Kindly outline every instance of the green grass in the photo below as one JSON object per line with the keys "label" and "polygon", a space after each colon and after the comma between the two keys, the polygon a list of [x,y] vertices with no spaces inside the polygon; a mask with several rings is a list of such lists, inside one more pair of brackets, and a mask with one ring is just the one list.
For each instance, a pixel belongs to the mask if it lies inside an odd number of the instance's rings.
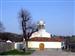
{"label": "green grass", "polygon": [[28,55],[32,54],[35,50],[28,50],[27,52],[16,50],[11,50],[9,51],[0,53],[0,55]]}

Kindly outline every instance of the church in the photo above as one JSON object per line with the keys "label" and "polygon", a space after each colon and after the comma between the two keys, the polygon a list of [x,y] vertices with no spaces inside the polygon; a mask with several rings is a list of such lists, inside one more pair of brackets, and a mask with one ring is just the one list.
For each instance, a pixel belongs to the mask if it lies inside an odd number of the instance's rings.
{"label": "church", "polygon": [[41,20],[37,23],[38,31],[33,33],[30,38],[28,44],[28,48],[36,48],[42,50],[44,50],[46,48],[62,48],[63,39],[59,37],[53,37],[55,38],[51,37],[51,34],[46,31],[45,26],[45,22]]}

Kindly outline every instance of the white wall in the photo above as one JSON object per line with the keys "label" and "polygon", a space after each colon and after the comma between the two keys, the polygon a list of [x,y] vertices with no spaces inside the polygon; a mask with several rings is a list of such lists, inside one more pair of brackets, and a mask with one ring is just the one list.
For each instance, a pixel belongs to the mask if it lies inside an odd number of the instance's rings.
{"label": "white wall", "polygon": [[15,49],[20,49],[22,43],[23,46],[23,42],[16,42],[14,46]]}
{"label": "white wall", "polygon": [[29,41],[28,43],[28,47],[31,48],[39,48],[39,44],[42,43],[44,43],[44,48],[61,48],[62,46],[61,47],[61,42],[39,42],[33,41]]}

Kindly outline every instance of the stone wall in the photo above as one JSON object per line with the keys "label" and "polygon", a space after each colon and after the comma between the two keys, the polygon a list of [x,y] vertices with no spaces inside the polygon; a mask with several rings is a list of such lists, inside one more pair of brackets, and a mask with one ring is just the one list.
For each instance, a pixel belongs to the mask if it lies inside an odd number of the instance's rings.
{"label": "stone wall", "polygon": [[12,50],[14,49],[14,43],[10,43],[4,42],[0,42],[0,52],[2,52]]}

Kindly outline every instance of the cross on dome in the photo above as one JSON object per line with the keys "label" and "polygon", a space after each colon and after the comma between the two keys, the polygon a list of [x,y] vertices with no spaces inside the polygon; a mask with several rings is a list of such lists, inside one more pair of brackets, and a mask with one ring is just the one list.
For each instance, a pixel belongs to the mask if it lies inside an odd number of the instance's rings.
{"label": "cross on dome", "polygon": [[44,29],[45,28],[45,24],[43,20],[40,20],[37,25],[39,30],[42,29]]}
{"label": "cross on dome", "polygon": [[38,25],[45,25],[44,21],[42,20],[41,19],[38,23]]}

